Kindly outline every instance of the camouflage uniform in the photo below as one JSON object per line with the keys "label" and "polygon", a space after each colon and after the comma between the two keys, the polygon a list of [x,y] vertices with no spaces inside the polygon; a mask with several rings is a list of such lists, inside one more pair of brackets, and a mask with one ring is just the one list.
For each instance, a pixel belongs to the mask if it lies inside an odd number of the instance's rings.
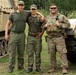
{"label": "camouflage uniform", "polygon": [[[67,29],[70,25],[67,19],[64,15],[58,13],[57,16],[51,16],[51,14],[47,16],[46,20],[46,24],[48,24],[49,25],[46,31],[47,31],[48,36],[47,37],[47,41],[50,54],[51,68],[55,68],[56,66],[56,51],[58,51],[60,57],[61,63],[61,67],[63,68],[67,68],[68,67],[68,63],[66,55],[67,51],[64,38],[64,32],[66,27]],[[57,20],[60,24],[60,26],[55,26],[55,23]],[[58,17],[58,20],[57,19]]]}
{"label": "camouflage uniform", "polygon": [[34,52],[35,54],[35,61],[36,65],[35,63],[36,67],[36,68],[41,66],[41,58],[42,44],[42,38],[38,38],[36,37],[38,33],[42,31],[41,26],[42,25],[40,21],[40,16],[39,15],[35,17],[31,16],[28,18],[29,31],[28,34],[27,45],[28,59],[28,66],[29,68],[33,68],[34,60]]}

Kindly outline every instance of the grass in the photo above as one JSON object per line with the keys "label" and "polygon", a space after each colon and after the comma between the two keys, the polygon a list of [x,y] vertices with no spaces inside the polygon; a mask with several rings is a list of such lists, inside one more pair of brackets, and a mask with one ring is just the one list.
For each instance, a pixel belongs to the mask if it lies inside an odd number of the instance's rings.
{"label": "grass", "polygon": [[[45,34],[43,36],[43,40],[42,45],[43,43],[43,48],[41,56],[42,60],[42,66],[41,67],[44,72],[45,73],[41,74],[38,73],[34,70],[32,73],[28,74],[27,74],[23,71],[17,70],[17,63],[16,61],[16,65],[13,73],[8,73],[8,56],[1,59],[0,60],[0,75],[64,75],[61,73],[60,62],[60,61],[58,53],[57,54],[57,62],[58,66],[56,67],[58,67],[56,72],[51,74],[48,74],[47,71],[49,70],[50,66],[50,58],[48,52],[47,43],[46,43],[44,38]],[[68,74],[66,75],[76,75],[76,65],[74,64],[70,64],[69,62]],[[25,60],[25,66],[24,64],[26,70],[27,68],[27,63],[28,65],[27,60],[27,53],[25,50],[25,58],[24,56]]]}

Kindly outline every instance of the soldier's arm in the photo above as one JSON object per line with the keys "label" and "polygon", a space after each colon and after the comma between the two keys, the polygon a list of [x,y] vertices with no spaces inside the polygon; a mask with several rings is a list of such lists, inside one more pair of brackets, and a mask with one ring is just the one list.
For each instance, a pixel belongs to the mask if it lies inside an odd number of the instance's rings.
{"label": "soldier's arm", "polygon": [[59,26],[57,27],[64,28],[69,28],[70,26],[70,24],[68,20],[64,15],[63,17],[63,21],[59,23]]}
{"label": "soldier's arm", "polygon": [[11,22],[12,21],[8,20],[5,26],[5,40],[8,41],[8,33]]}
{"label": "soldier's arm", "polygon": [[41,16],[40,21],[41,22],[45,21],[44,20],[44,16],[39,12],[36,13]]}
{"label": "soldier's arm", "polygon": [[41,38],[44,33],[44,30],[43,30],[39,33],[38,33],[36,37],[39,38]]}
{"label": "soldier's arm", "polygon": [[10,25],[13,21],[13,13],[11,13],[7,22],[6,21],[5,30],[5,40],[8,41],[8,33]]}
{"label": "soldier's arm", "polygon": [[48,22],[47,24],[49,16],[49,14],[45,19],[43,23],[43,28],[45,31],[48,27]]}
{"label": "soldier's arm", "polygon": [[38,33],[36,37],[39,38],[41,38],[44,33],[43,25],[44,21],[42,23],[40,20],[41,24],[42,31]]}

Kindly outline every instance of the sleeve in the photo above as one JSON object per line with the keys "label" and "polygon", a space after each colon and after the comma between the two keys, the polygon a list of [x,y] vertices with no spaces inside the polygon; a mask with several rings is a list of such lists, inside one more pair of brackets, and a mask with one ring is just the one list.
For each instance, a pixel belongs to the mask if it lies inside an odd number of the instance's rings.
{"label": "sleeve", "polygon": [[13,21],[13,13],[11,13],[9,17],[9,19],[12,23]]}
{"label": "sleeve", "polygon": [[41,26],[44,31],[48,28],[45,27],[46,21],[45,19],[42,23],[42,26]]}
{"label": "sleeve", "polygon": [[60,21],[60,26],[57,27],[61,28],[69,28],[70,26],[70,22],[69,24],[68,18],[67,18],[63,15],[62,19],[63,19],[61,23]]}
{"label": "sleeve", "polygon": [[29,16],[26,21],[27,23],[28,25],[29,23],[29,21],[28,20],[30,16]]}
{"label": "sleeve", "polygon": [[48,22],[49,14],[45,19],[45,24]]}
{"label": "sleeve", "polygon": [[27,13],[27,18],[26,22],[28,23],[28,19],[31,15],[31,12],[27,10],[24,11]]}
{"label": "sleeve", "polygon": [[29,10],[25,10],[26,14],[27,12],[27,17],[31,16],[31,12]]}
{"label": "sleeve", "polygon": [[45,24],[47,24],[49,16],[49,14],[45,19],[43,23],[42,24],[43,31],[44,30],[48,29],[47,28],[46,29]]}

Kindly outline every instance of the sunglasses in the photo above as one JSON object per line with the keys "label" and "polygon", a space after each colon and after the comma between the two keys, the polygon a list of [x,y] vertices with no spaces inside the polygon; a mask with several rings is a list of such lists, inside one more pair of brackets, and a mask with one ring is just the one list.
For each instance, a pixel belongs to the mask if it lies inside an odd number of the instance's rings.
{"label": "sunglasses", "polygon": [[56,7],[52,8],[49,9],[56,9]]}
{"label": "sunglasses", "polygon": [[35,9],[30,9],[33,10],[37,10]]}

